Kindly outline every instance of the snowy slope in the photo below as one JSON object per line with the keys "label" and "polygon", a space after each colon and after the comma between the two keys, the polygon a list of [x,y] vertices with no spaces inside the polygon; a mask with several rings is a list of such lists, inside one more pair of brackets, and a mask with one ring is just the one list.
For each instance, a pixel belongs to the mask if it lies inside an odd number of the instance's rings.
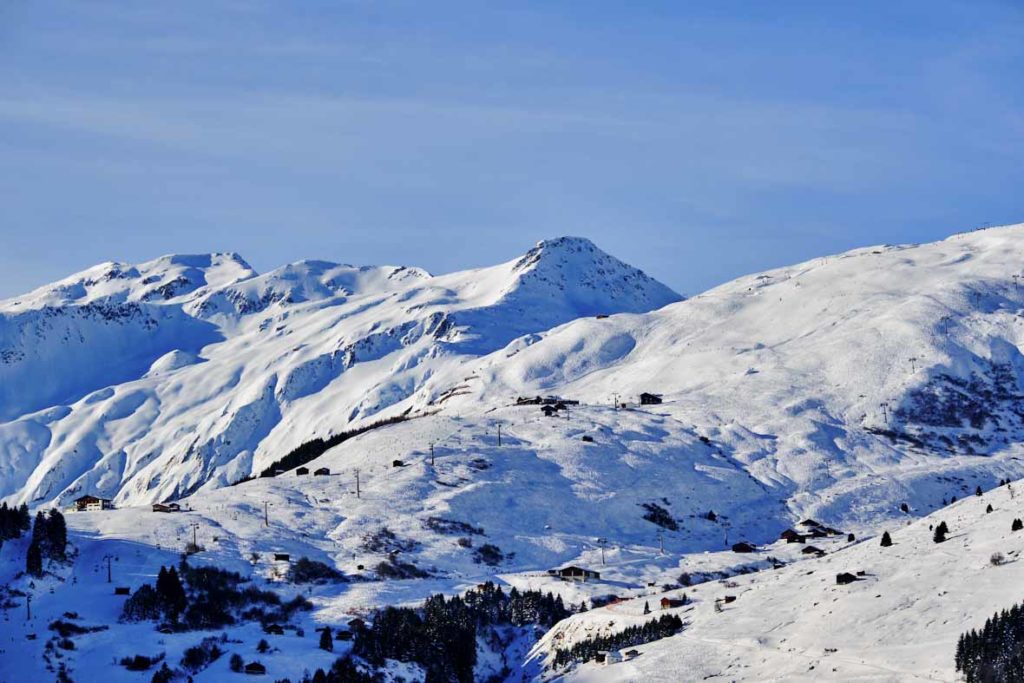
{"label": "snowy slope", "polygon": [[647,314],[578,320],[536,337],[524,338],[483,359],[473,370],[472,390],[452,401],[459,407],[496,401],[510,395],[560,393],[592,403],[609,403],[614,396],[633,402],[643,390],[666,395],[658,410],[706,435],[742,462],[757,479],[790,500],[793,515],[810,514],[843,525],[873,524],[902,500],[928,510],[941,504],[944,475],[964,477],[968,484],[997,482],[1003,467],[1024,475],[1013,455],[1024,438],[1024,355],[1024,294],[1018,282],[1024,260],[1024,225],[959,235],[934,244],[868,248],[740,279],[696,297]]}
{"label": "snowy slope", "polygon": [[218,487],[247,476],[302,442],[342,430],[352,423],[418,408],[412,397],[438,372],[457,376],[467,360],[502,347],[520,335],[540,332],[584,314],[647,311],[680,298],[639,271],[608,256],[584,239],[563,238],[541,243],[523,257],[498,266],[434,277],[419,269],[396,267],[359,268],[308,260],[257,276],[237,256],[167,257],[136,267],[109,263],[0,305],[0,461],[0,495],[18,501],[66,500],[87,491],[115,498],[120,503],[178,498],[201,487]]}
{"label": "snowy slope", "polygon": [[[505,655],[522,659],[511,680],[552,676],[543,667],[554,646],[649,619],[641,613],[685,572],[703,583],[685,591],[697,601],[681,611],[688,628],[679,636],[641,647],[639,659],[607,668],[590,664],[562,673],[577,680],[915,680],[951,680],[955,637],[1012,602],[1019,562],[990,567],[992,551],[1018,558],[1024,536],[1009,534],[1010,520],[1024,513],[1005,487],[975,499],[973,488],[1024,475],[1021,359],[1024,294],[1018,290],[1024,225],[955,236],[934,244],[864,249],[738,280],[687,301],[578,239],[552,240],[500,266],[435,277],[413,268],[357,268],[309,260],[258,276],[232,256],[161,259],[153,264],[197,264],[187,286],[144,302],[141,288],[177,278],[174,265],[138,266],[139,276],[103,280],[104,268],[0,305],[0,324],[22,335],[21,316],[48,313],[70,321],[85,307],[136,306],[158,323],[97,319],[37,344],[9,335],[3,348],[25,356],[0,367],[23,387],[34,371],[42,379],[6,400],[0,431],[0,497],[40,506],[88,491],[116,496],[120,510],[67,515],[81,557],[63,583],[52,579],[36,593],[44,616],[78,600],[107,624],[116,612],[97,573],[104,553],[133,559],[125,581],[136,587],[182,549],[196,523],[201,560],[269,579],[281,570],[270,559],[275,552],[312,557],[369,580],[314,589],[306,625],[341,622],[385,604],[414,604],[433,592],[455,593],[489,579],[511,586],[555,591],[572,604],[611,594],[636,600],[575,616],[557,626],[527,659],[522,640]],[[312,437],[405,412],[412,418],[345,441],[307,465],[330,468],[330,477],[284,475],[228,486]],[[169,638],[159,644],[135,626],[115,626],[109,634],[83,637],[106,660],[141,641],[176,656],[197,638]],[[798,545],[772,544],[780,531],[809,515],[845,533],[813,542],[829,555],[808,560]],[[312,643],[295,640],[267,659],[273,676],[295,678]],[[73,370],[122,340],[134,354],[94,375]],[[393,556],[431,574],[421,579],[380,580],[374,567]],[[514,405],[516,397],[549,394],[581,401],[549,418],[535,405]],[[601,580],[582,584],[557,581],[546,570],[572,563],[601,570]],[[13,581],[25,547],[14,541],[0,549],[0,583]],[[188,513],[153,514],[145,502],[179,497]],[[933,545],[927,525],[945,519],[954,533],[942,546]],[[834,586],[835,573],[862,570],[868,575],[852,586]],[[25,669],[0,651],[0,682]],[[665,394],[661,405],[635,405],[641,391]],[[739,539],[763,546],[751,555],[726,550]],[[882,550],[873,536],[890,529],[897,545]],[[481,561],[487,544],[502,553],[494,565]],[[739,596],[719,614],[714,597]],[[224,680],[223,665],[196,680]],[[75,381],[55,389],[46,372]],[[86,676],[90,659],[68,654]],[[848,544],[846,531],[869,541]]]}
{"label": "snowy slope", "polygon": [[[630,662],[607,666],[586,664],[569,671],[565,681],[787,680],[956,681],[954,662],[956,639],[965,631],[982,627],[987,618],[1019,601],[1019,595],[1008,589],[1024,580],[1024,532],[1010,532],[1013,519],[1024,514],[1024,492],[1019,481],[1009,487],[1001,487],[966,499],[914,522],[894,522],[890,528],[894,545],[883,549],[876,537],[826,555],[779,569],[691,587],[685,591],[693,603],[670,610],[681,615],[686,627],[681,634],[636,648],[642,653]],[[645,600],[656,606],[661,593],[578,615],[562,622],[545,637],[533,654],[539,665],[554,646],[563,647],[591,634],[618,630],[651,618],[642,614]],[[931,526],[946,521],[951,531],[945,543],[933,543]],[[838,572],[862,572],[860,580],[848,585],[835,585]],[[715,600],[728,594],[737,598],[717,613]],[[997,567],[989,563],[993,553],[1002,553],[1008,562]],[[682,591],[672,591],[665,595],[678,598]],[[985,514],[990,503],[995,512]]]}

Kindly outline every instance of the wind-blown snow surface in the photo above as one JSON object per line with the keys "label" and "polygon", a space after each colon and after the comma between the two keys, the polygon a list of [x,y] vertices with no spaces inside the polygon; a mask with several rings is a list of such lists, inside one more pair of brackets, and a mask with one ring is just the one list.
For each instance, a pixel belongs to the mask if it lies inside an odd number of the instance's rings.
{"label": "wind-blown snow surface", "polygon": [[580,238],[564,238],[541,243],[523,257],[499,266],[434,277],[417,268],[354,267],[315,261],[298,263],[258,276],[237,255],[169,256],[138,266],[104,264],[0,306],[0,497],[29,502],[63,501],[87,491],[128,503],[178,498],[202,487],[219,487],[253,473],[300,443],[369,418],[406,411],[432,399],[429,381],[437,372],[451,374],[468,359],[496,350],[523,334],[540,332],[579,316],[654,309],[680,298],[667,288]]}

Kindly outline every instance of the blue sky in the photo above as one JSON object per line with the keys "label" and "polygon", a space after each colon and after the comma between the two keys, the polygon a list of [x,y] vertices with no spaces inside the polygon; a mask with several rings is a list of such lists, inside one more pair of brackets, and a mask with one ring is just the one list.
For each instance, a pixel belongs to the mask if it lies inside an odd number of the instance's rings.
{"label": "blue sky", "polygon": [[13,295],[103,260],[140,261],[170,252],[238,251],[260,271],[303,258],[418,265],[439,272],[511,259],[541,238],[581,234],[686,294],[743,274],[865,244],[926,241],[987,223],[1024,222],[1024,5],[1018,0],[808,2],[469,2],[271,1],[79,2],[5,0],[0,12],[0,296]]}

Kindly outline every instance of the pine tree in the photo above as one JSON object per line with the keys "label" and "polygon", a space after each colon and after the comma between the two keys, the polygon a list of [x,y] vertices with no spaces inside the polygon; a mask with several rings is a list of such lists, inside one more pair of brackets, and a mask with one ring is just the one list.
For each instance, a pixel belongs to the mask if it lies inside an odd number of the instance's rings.
{"label": "pine tree", "polygon": [[986,509],[986,513],[992,513],[993,511],[993,506],[990,504],[988,504]]}
{"label": "pine tree", "polygon": [[48,545],[49,539],[47,518],[42,511],[38,511],[33,523],[31,543],[38,546],[41,556],[48,556]]}
{"label": "pine tree", "polygon": [[67,672],[66,666],[64,662],[61,662],[58,668],[56,683],[74,683]]}
{"label": "pine tree", "polygon": [[48,555],[51,559],[62,561],[66,560],[67,532],[66,522],[62,514],[57,509],[52,509],[49,513],[47,518],[46,531]]}
{"label": "pine tree", "polygon": [[975,495],[979,497],[983,495],[982,489],[981,488],[979,484],[976,489]]}
{"label": "pine tree", "polygon": [[1024,522],[1019,518],[1015,518],[1012,523],[1011,527],[1011,531],[1015,532],[1024,529]]}
{"label": "pine tree", "polygon": [[646,614],[650,614],[651,610],[650,611],[649,602],[645,601],[643,614],[648,615]]}
{"label": "pine tree", "polygon": [[156,590],[162,611],[171,621],[176,621],[187,605],[187,597],[176,570],[173,566],[169,569],[161,567],[156,584]]}
{"label": "pine tree", "polygon": [[934,543],[941,543],[946,540],[946,536],[948,532],[948,528],[943,521],[940,525],[935,528],[933,538]]}
{"label": "pine tree", "polygon": [[319,644],[319,648],[326,651],[331,652],[333,651],[333,640],[330,628],[325,626],[321,633]]}
{"label": "pine tree", "polygon": [[174,679],[174,673],[168,666],[166,662],[164,662],[159,670],[155,672],[151,680],[151,683],[171,683]]}
{"label": "pine tree", "polygon": [[885,531],[882,536],[881,541],[881,547],[889,547],[893,545],[891,537],[888,531]]}
{"label": "pine tree", "polygon": [[43,575],[42,560],[42,553],[38,543],[33,540],[30,544],[26,556],[26,572],[32,576],[39,577]]}

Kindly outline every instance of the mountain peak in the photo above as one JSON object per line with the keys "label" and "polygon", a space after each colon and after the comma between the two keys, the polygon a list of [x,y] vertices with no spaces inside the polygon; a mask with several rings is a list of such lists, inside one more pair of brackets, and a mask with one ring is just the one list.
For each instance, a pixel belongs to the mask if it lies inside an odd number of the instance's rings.
{"label": "mountain peak", "polygon": [[203,254],[168,254],[140,264],[132,264],[115,261],[104,262],[5,302],[2,307],[11,310],[28,310],[51,306],[93,303],[154,302],[165,301],[190,294],[203,287],[218,288],[254,277],[256,273],[242,257],[232,252]]}
{"label": "mountain peak", "polygon": [[524,270],[544,259],[571,258],[581,254],[584,258],[589,254],[605,254],[593,242],[586,238],[571,236],[564,236],[540,241],[517,261],[514,267],[515,270]]}
{"label": "mountain peak", "polygon": [[587,238],[564,236],[539,242],[511,267],[517,277],[506,293],[514,298],[543,300],[555,298],[561,299],[581,315],[588,315],[616,312],[638,312],[649,311],[682,300],[680,295],[640,270],[606,253]]}

